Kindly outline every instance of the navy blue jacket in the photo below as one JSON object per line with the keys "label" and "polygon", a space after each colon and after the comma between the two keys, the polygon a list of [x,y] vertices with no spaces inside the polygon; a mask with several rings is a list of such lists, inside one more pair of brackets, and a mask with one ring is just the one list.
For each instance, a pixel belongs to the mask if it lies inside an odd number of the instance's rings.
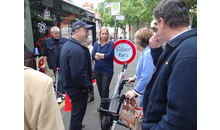
{"label": "navy blue jacket", "polygon": [[60,59],[60,68],[62,71],[62,73],[61,74],[64,88],[67,93],[69,97],[73,96],[81,92],[83,91],[81,90],[86,90],[90,87],[92,87],[92,80],[91,61],[90,54],[89,50],[75,39],[71,37],[64,45],[61,50]]}
{"label": "navy blue jacket", "polygon": [[[93,47],[92,55],[92,59],[96,61],[95,62],[94,69],[95,72],[109,74],[113,74],[114,72],[113,60],[114,56],[114,42],[110,40],[109,43],[108,43],[103,46],[97,42],[96,41]],[[95,53],[97,52],[102,53],[104,53],[104,59],[95,60]]]}
{"label": "navy blue jacket", "polygon": [[[44,39],[44,45],[43,52],[43,56],[47,56],[47,60],[49,68],[55,70],[56,70],[57,56],[57,45],[53,38],[51,37]],[[60,37],[59,39],[58,46],[61,51],[61,49],[62,47],[67,40],[66,38]]]}
{"label": "navy blue jacket", "polygon": [[162,48],[152,49],[151,51],[154,61],[156,65],[156,71],[153,76],[150,82],[147,86],[144,94],[143,107],[144,117],[142,123],[142,130],[196,130],[197,128],[197,29],[192,29],[183,33],[168,42],[167,42],[164,53]]}

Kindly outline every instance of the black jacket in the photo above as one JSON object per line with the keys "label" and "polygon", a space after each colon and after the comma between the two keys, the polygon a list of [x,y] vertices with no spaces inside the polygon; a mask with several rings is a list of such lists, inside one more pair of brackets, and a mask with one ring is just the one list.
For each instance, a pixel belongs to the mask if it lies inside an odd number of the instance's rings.
{"label": "black jacket", "polygon": [[62,75],[63,84],[64,88],[67,93],[69,97],[73,96],[77,94],[83,90],[87,90],[90,87],[92,87],[92,81],[91,62],[90,54],[89,50],[75,39],[73,38],[69,38],[69,39],[64,45],[61,50],[60,59],[60,68],[62,71],[61,75]]}
{"label": "black jacket", "polygon": [[165,49],[163,53],[161,48],[154,49],[150,50],[156,65],[156,71],[153,76],[150,82],[147,86],[144,95],[143,105],[143,109],[144,117],[142,123],[142,130],[196,130],[197,128],[197,30],[192,28],[191,30],[184,32],[168,42]]}

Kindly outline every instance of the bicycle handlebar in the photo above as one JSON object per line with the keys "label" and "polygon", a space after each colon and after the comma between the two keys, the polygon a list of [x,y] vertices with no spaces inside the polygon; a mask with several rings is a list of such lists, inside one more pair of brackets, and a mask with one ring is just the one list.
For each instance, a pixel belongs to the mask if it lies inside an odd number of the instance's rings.
{"label": "bicycle handlebar", "polygon": [[[124,82],[128,82],[128,80],[123,80]],[[135,80],[131,81],[129,82],[135,82]]]}
{"label": "bicycle handlebar", "polygon": [[127,69],[128,64],[126,63],[124,63],[122,70],[123,73],[124,69]]}

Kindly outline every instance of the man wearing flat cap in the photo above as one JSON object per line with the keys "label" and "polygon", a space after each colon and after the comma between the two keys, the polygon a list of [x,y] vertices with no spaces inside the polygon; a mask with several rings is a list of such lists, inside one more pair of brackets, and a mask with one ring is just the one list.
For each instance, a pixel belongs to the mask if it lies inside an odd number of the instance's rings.
{"label": "man wearing flat cap", "polygon": [[72,35],[69,39],[64,45],[61,50],[60,59],[60,67],[63,72],[62,77],[64,89],[67,93],[71,100],[71,106],[72,104],[71,113],[70,126],[70,130],[81,130],[83,126],[82,123],[86,110],[87,107],[88,91],[89,88],[92,87],[92,77],[90,52],[84,45],[83,47],[83,43],[87,42],[87,39],[89,35],[89,29],[93,27],[93,25],[88,25],[84,22],[80,21],[78,21],[73,24],[72,29]]}

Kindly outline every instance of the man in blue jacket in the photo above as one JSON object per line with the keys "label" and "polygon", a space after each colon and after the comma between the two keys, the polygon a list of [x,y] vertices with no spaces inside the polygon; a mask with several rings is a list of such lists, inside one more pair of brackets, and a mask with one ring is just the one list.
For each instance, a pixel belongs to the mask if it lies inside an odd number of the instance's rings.
{"label": "man in blue jacket", "polygon": [[[158,29],[158,33],[151,37],[150,42],[151,52],[154,62],[156,66],[156,71],[153,76],[150,82],[147,86],[144,95],[143,105],[143,109],[144,115],[142,123],[142,130],[197,130],[197,29],[189,29],[189,19],[187,5],[186,1],[182,0],[164,0],[155,7],[154,12],[154,16]],[[161,44],[166,42],[165,50],[163,51]]]}
{"label": "man in blue jacket", "polygon": [[90,52],[84,45],[83,47],[83,43],[87,42],[87,39],[90,34],[89,33],[89,28],[90,28],[94,27],[92,25],[88,25],[84,22],[80,21],[78,21],[73,24],[72,29],[72,35],[62,48],[60,58],[60,67],[62,71],[62,76],[63,84],[64,88],[71,100],[71,106],[72,104],[71,113],[70,126],[70,130],[81,130],[82,126],[82,122],[86,111],[87,106],[88,94],[88,88],[93,87],[92,84],[92,77]]}

